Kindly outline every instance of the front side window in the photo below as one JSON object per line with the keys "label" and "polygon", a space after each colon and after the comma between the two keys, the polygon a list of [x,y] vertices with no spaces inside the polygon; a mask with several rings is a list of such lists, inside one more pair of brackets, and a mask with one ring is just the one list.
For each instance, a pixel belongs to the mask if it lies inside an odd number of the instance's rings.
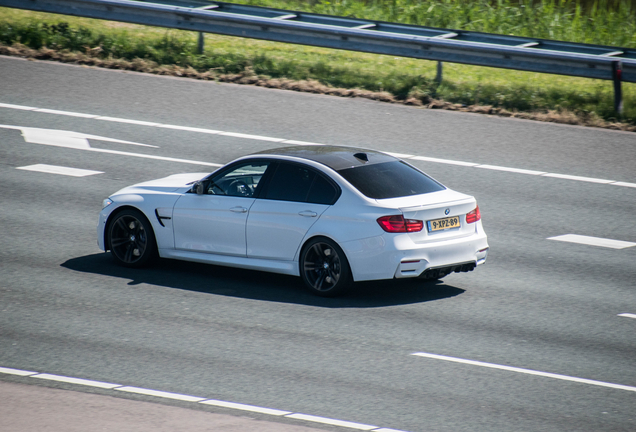
{"label": "front side window", "polygon": [[404,162],[396,160],[397,161],[386,162],[360,166],[339,170],[338,173],[362,193],[366,196],[373,199],[382,199],[393,198],[423,194],[444,190],[444,186],[425,174]]}
{"label": "front side window", "polygon": [[249,197],[253,196],[270,163],[267,161],[251,162],[237,165],[229,170],[213,176],[204,182],[204,193],[212,195],[221,195]]}

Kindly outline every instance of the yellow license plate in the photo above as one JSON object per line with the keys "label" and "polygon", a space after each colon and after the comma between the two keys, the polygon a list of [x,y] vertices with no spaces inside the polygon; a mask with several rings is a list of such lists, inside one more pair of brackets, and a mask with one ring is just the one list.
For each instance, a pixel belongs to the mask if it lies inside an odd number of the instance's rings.
{"label": "yellow license plate", "polygon": [[459,216],[453,216],[455,217],[450,217],[428,221],[427,220],[428,230],[430,232],[449,229],[456,228],[460,228],[460,220]]}

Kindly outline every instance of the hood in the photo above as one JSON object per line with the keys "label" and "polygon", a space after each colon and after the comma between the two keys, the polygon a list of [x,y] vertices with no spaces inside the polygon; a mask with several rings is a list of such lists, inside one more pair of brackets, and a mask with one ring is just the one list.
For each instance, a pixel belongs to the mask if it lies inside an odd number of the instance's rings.
{"label": "hood", "polygon": [[124,188],[114,194],[114,195],[127,194],[160,193],[167,193],[176,192],[182,189],[185,191],[191,187],[192,183],[207,176],[210,173],[185,173],[183,174],[176,174],[166,177],[137,184]]}

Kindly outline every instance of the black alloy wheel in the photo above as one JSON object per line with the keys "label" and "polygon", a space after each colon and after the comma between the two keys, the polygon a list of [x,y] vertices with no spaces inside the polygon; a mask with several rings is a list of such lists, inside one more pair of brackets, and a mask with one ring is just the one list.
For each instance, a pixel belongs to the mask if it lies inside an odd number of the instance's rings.
{"label": "black alloy wheel", "polygon": [[331,297],[342,294],[351,284],[352,280],[350,268],[344,253],[339,246],[330,240],[325,238],[315,238],[308,242],[301,252],[300,267],[302,279],[309,291],[317,295],[325,297]]}
{"label": "black alloy wheel", "polygon": [[109,226],[108,233],[108,243],[113,257],[119,264],[129,267],[140,267],[146,264],[155,257],[156,251],[156,245],[152,229],[147,219],[141,212],[131,209],[126,209],[116,214]]}

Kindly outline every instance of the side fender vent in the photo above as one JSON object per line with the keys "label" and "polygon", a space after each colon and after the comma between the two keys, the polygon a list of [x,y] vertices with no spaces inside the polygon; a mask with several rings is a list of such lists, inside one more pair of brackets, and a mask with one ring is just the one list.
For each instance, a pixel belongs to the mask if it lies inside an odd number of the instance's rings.
{"label": "side fender vent", "polygon": [[159,223],[162,227],[165,227],[163,220],[171,220],[171,217],[167,216],[160,216],[158,210],[159,209],[155,209],[155,214]]}

